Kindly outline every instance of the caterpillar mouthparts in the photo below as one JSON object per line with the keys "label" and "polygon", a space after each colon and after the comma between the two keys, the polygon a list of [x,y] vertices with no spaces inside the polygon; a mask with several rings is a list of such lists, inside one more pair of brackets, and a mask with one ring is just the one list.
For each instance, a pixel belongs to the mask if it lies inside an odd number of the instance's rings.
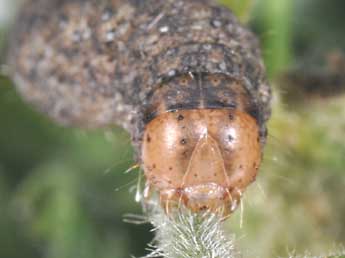
{"label": "caterpillar mouthparts", "polygon": [[144,170],[148,183],[159,192],[162,204],[168,212],[174,206],[182,204],[194,211],[209,210],[228,214],[234,210],[244,190],[256,177],[267,135],[266,122],[270,115],[270,104],[271,92],[265,76],[265,71],[256,37],[239,23],[231,11],[210,0],[146,0],[142,1],[100,0],[28,0],[19,14],[11,39],[8,60],[11,75],[19,91],[24,98],[61,124],[83,127],[100,127],[116,124],[122,126],[131,134],[138,161]]}

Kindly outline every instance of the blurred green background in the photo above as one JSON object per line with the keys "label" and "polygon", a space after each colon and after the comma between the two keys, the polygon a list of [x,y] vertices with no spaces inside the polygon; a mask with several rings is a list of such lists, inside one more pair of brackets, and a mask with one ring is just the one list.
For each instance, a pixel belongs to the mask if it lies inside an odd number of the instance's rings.
{"label": "blurred green background", "polygon": [[[248,22],[261,39],[265,60],[274,91],[273,115],[269,125],[269,136],[263,164],[257,183],[251,186],[244,198],[244,212],[237,211],[225,224],[229,231],[236,233],[238,248],[244,253],[244,257],[287,257],[291,252],[301,253],[308,252],[319,254],[341,249],[345,239],[345,96],[339,94],[330,98],[311,98],[303,95],[297,104],[283,97],[288,89],[281,87],[281,76],[288,70],[297,68],[302,75],[314,71],[327,71],[325,59],[333,51],[343,51],[345,44],[345,0],[222,0],[224,4],[232,7],[242,20]],[[145,255],[145,247],[153,236],[150,225],[134,225],[123,222],[123,215],[128,213],[141,214],[141,207],[134,200],[138,171],[123,173],[133,164],[130,140],[127,133],[117,128],[90,132],[60,127],[34,111],[19,98],[9,80],[1,75],[0,85],[0,258],[25,258],[118,258]],[[0,0],[0,54],[5,55],[6,34],[10,33],[10,23],[16,1]],[[243,226],[239,227],[242,213]]]}

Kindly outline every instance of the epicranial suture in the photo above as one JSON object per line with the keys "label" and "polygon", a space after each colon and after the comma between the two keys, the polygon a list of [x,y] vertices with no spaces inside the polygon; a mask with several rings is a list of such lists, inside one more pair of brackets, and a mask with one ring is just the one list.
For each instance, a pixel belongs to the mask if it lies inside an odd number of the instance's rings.
{"label": "epicranial suture", "polygon": [[213,1],[199,0],[152,0],[134,1],[106,0],[101,1],[91,0],[37,0],[25,2],[14,28],[8,58],[12,76],[21,95],[29,102],[61,124],[83,127],[96,127],[120,125],[131,134],[138,160],[144,170],[148,183],[160,193],[163,206],[168,209],[174,204],[183,202],[186,206],[195,211],[208,209],[226,214],[234,210],[244,190],[256,177],[266,139],[266,122],[270,115],[270,88],[266,80],[264,68],[257,39],[251,32],[240,24],[230,10],[218,5]]}

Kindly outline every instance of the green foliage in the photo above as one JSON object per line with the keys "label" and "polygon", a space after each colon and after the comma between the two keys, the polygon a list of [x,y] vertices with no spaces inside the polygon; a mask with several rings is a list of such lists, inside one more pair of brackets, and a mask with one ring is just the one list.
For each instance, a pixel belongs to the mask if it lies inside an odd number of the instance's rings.
{"label": "green foliage", "polygon": [[250,16],[252,9],[254,5],[254,0],[219,0],[219,2],[223,4],[232,10],[237,17],[243,22],[247,22],[250,18]]}
{"label": "green foliage", "polygon": [[290,63],[292,52],[292,32],[293,10],[294,1],[288,0],[262,0],[258,12],[260,12],[258,15],[265,31],[263,31],[262,42],[263,40],[263,51],[269,75],[272,79],[272,77],[286,68]]}
{"label": "green foliage", "polygon": [[0,257],[45,257],[49,258],[62,257],[100,257],[109,258],[124,257],[131,253],[140,255],[152,237],[148,226],[140,227],[122,223],[122,215],[129,212],[140,213],[141,207],[135,203],[133,188],[138,176],[138,170],[127,174],[123,174],[133,163],[129,136],[119,128],[108,132],[97,131],[88,132],[58,127],[44,117],[31,110],[20,100],[9,81],[0,80],[0,117],[2,118],[0,130],[0,207],[2,215],[0,222]]}

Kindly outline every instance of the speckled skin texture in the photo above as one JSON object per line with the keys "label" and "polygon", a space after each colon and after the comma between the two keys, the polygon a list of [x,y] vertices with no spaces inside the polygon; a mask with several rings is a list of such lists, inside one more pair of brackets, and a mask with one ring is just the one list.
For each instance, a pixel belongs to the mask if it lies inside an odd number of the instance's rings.
{"label": "speckled skin texture", "polygon": [[[22,96],[61,124],[83,127],[99,127],[117,124],[129,131],[139,154],[145,124],[163,110],[199,108],[221,108],[234,109],[238,107],[237,95],[245,96],[246,102],[240,107],[256,119],[259,127],[260,141],[263,147],[266,137],[266,122],[270,115],[270,89],[267,83],[257,40],[249,30],[239,24],[230,10],[219,6],[212,1],[199,0],[53,0],[29,0],[23,7],[13,31],[8,61],[12,76]],[[183,87],[183,94],[179,94]]]}

